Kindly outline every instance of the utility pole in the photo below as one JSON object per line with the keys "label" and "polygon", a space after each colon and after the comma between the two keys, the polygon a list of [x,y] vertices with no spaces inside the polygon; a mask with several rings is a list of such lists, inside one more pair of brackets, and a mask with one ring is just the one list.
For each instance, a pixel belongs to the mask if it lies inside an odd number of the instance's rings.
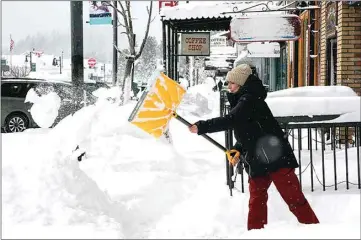
{"label": "utility pole", "polygon": [[84,66],[83,43],[83,1],[70,1],[71,21],[71,62],[72,82],[77,86],[81,86],[84,82]]}
{"label": "utility pole", "polygon": [[103,70],[104,78],[103,82],[106,82],[106,69],[105,68],[106,64],[104,62],[103,66]]}
{"label": "utility pole", "polygon": [[62,68],[64,65],[63,61],[64,57],[63,51],[62,49],[61,56],[61,62]]}
{"label": "utility pole", "polygon": [[[132,69],[131,84],[131,85],[133,89],[134,76],[135,68],[134,70],[135,66],[135,62],[134,57],[136,56],[133,56]],[[133,34],[133,44],[135,50],[136,42],[136,34]]]}
{"label": "utility pole", "polygon": [[63,57],[59,56],[59,64],[60,74],[62,74],[62,58]]}
{"label": "utility pole", "polygon": [[30,71],[32,71],[32,53],[34,49],[30,51]]}
{"label": "utility pole", "polygon": [[118,58],[117,50],[118,42],[118,29],[117,27],[118,21],[117,2],[118,1],[114,1],[113,18],[113,58],[112,75],[113,73],[112,80],[113,86],[115,86],[117,82]]}

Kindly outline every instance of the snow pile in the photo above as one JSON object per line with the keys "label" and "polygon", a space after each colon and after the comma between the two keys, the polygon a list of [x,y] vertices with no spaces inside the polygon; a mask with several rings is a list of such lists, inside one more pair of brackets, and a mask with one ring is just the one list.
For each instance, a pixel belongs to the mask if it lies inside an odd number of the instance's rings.
{"label": "snow pile", "polygon": [[186,110],[187,114],[191,114],[199,117],[210,114],[216,111],[219,113],[219,92],[212,91],[212,89],[215,85],[213,78],[210,77],[206,78],[205,83],[190,87],[187,92],[183,97],[182,101],[178,108],[178,112]]}
{"label": "snow pile", "polygon": [[[4,158],[2,162],[3,178],[3,214],[3,237],[24,238],[51,238],[55,237],[60,238],[118,238],[122,236],[118,229],[122,226],[113,219],[120,214],[115,208],[115,203],[111,202],[107,194],[99,189],[96,182],[90,178],[79,168],[79,164],[76,159],[72,157],[71,152],[64,152],[62,146],[68,139],[50,132],[46,135],[40,135],[30,134],[21,138],[9,134],[4,137],[3,156],[11,156],[11,158]],[[9,144],[14,144],[16,141],[16,146],[22,146],[20,151],[14,152]]]}
{"label": "snow pile", "polygon": [[342,115],[341,117],[331,121],[334,122],[354,122],[361,121],[361,99],[351,88],[344,86],[310,86],[306,87],[301,87],[282,90],[273,92],[268,94],[266,101],[275,116],[279,117],[284,116],[302,116],[325,115]]}
{"label": "snow pile", "polygon": [[[269,190],[269,224],[262,230],[246,231],[249,194],[245,175],[245,194],[234,190],[234,196],[230,197],[225,181],[224,153],[201,137],[189,133],[186,126],[173,118],[170,123],[170,129],[175,145],[170,145],[157,140],[128,122],[128,118],[135,105],[134,101],[122,107],[115,102],[106,100],[110,95],[103,91],[101,100],[94,105],[83,108],[74,114],[66,117],[53,129],[28,130],[22,133],[10,134],[2,134],[3,139],[2,154],[3,189],[2,200],[3,204],[2,227],[4,238],[123,238],[243,238],[332,238],[339,237],[360,238],[360,195],[356,185],[346,191],[341,183],[338,192],[317,190],[316,192],[304,191],[322,224],[310,226],[298,224],[272,184]],[[189,89],[188,97],[194,99],[197,94],[216,104],[220,94],[212,92],[210,85],[203,84]],[[183,117],[191,121],[207,117],[211,114],[195,116],[191,109],[200,102],[182,101]],[[206,106],[198,105],[200,112],[215,114],[217,108],[208,106],[206,111],[199,108]],[[322,162],[317,158],[313,158],[314,169],[319,173]],[[356,149],[348,149],[349,159],[356,159]],[[302,183],[307,189],[310,185],[309,178],[306,174]],[[220,133],[216,138],[223,145],[224,134]],[[344,150],[337,150],[337,157],[345,156]],[[357,182],[355,175],[350,173],[350,182]],[[81,163],[76,159],[84,152]],[[349,165],[355,170],[355,161]],[[235,187],[240,188],[239,177]],[[326,154],[327,163],[332,155]],[[22,151],[14,151],[15,147]]]}
{"label": "snow pile", "polygon": [[281,97],[279,98],[271,98],[266,100],[275,116],[298,116],[302,115],[306,116],[321,115],[344,114],[358,111],[361,107],[360,97],[322,97],[324,98],[316,97]]}
{"label": "snow pile", "polygon": [[351,97],[358,96],[353,90],[352,88],[345,86],[302,86],[304,87],[299,87],[281,90],[276,91],[268,94],[267,98],[284,97],[317,97],[321,98],[326,97]]}
{"label": "snow pile", "polygon": [[52,126],[58,114],[59,108],[60,110],[61,101],[60,97],[54,92],[50,92],[39,97],[34,90],[35,89],[30,89],[27,94],[24,102],[26,103],[28,102],[33,104],[30,110],[31,115],[33,119],[38,126],[42,128],[48,128]]}
{"label": "snow pile", "polygon": [[180,84],[184,89],[188,89],[189,87],[189,81],[188,80],[184,78],[180,78],[179,80]]}

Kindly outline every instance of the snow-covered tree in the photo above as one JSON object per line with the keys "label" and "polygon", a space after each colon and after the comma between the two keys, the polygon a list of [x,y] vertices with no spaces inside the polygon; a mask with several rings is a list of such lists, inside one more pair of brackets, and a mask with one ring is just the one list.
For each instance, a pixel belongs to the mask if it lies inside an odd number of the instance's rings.
{"label": "snow-covered tree", "polygon": [[158,44],[156,38],[152,36],[149,36],[144,47],[142,55],[137,62],[135,68],[135,79],[136,79],[140,82],[147,82],[147,81],[157,67],[157,52]]}
{"label": "snow-covered tree", "polygon": [[[136,35],[134,34],[134,30],[132,8],[131,6],[133,2],[129,1],[116,1],[117,5],[115,8],[115,1],[110,1],[112,2],[108,2],[108,5],[117,10],[119,18],[118,27],[125,31],[127,36],[130,54],[126,58],[126,63],[123,78],[121,83],[118,83],[118,85],[121,85],[123,94],[125,90],[125,86],[131,86],[131,84],[126,84],[126,81],[132,81],[131,74],[132,67],[134,62],[141,56],[147,40],[149,32],[149,28],[152,21],[153,1],[150,1],[149,7],[148,5],[146,9],[148,19],[145,28],[145,32],[144,37],[141,42],[140,47],[136,50]],[[123,100],[127,100],[123,97],[122,95]],[[141,28],[138,25],[137,28]]]}
{"label": "snow-covered tree", "polygon": [[28,76],[30,72],[30,68],[28,68],[25,66],[11,66],[9,70],[10,70],[10,76],[17,78],[26,77]]}

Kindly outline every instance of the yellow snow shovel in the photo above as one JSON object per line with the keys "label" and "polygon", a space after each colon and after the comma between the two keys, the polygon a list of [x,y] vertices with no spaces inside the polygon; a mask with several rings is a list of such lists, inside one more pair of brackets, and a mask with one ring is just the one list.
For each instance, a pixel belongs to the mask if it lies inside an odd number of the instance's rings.
{"label": "yellow snow shovel", "polygon": [[[186,91],[182,86],[161,72],[156,78],[152,85],[149,89],[145,90],[131,114],[128,121],[155,137],[158,138],[164,133],[171,118],[174,117],[187,126],[193,125],[187,121],[176,113],[176,110],[180,103]],[[206,134],[200,136],[202,136],[226,153],[228,161],[234,166],[235,164],[235,157],[240,158],[240,153],[235,150],[228,150]]]}

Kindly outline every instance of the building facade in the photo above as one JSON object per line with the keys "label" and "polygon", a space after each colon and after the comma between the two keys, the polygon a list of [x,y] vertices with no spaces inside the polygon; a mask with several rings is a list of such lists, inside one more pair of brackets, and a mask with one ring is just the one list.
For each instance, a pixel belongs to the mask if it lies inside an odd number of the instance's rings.
{"label": "building facade", "polygon": [[347,1],[314,1],[307,4],[319,6],[319,9],[306,10],[298,13],[301,20],[302,31],[300,39],[295,42],[290,42],[287,47],[288,53],[288,73],[287,81],[288,87],[309,86],[317,86],[338,85],[349,86],[361,96],[361,2]]}

